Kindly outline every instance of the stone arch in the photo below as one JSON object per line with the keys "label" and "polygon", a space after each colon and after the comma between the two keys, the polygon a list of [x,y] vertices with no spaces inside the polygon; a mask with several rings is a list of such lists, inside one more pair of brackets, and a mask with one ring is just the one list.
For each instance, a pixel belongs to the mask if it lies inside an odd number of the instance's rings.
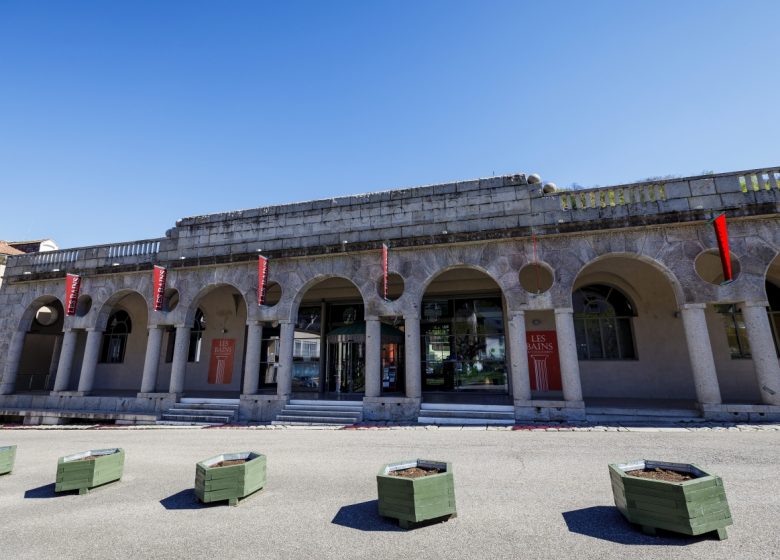
{"label": "stone arch", "polygon": [[37,297],[28,304],[17,324],[17,331],[25,333],[29,331],[37,312],[40,308],[49,304],[58,304],[60,308],[64,309],[64,306],[59,297],[48,294],[46,295],[42,295]]}
{"label": "stone arch", "polygon": [[302,301],[310,290],[320,284],[326,281],[335,279],[347,282],[360,294],[361,301],[365,307],[369,299],[362,289],[350,278],[340,274],[332,273],[330,274],[320,274],[313,277],[308,280],[296,290],[289,307],[289,319],[295,320]]}
{"label": "stone arch", "polygon": [[[190,301],[186,308],[183,324],[188,326],[193,324],[197,310],[202,299],[209,294],[218,289],[223,288],[228,288],[234,290],[240,296],[244,306],[243,308],[248,316],[249,311],[248,300],[247,296],[239,287],[232,283],[224,282],[218,282],[207,285],[199,290],[195,296]],[[238,303],[236,302],[237,307],[236,311],[238,312]]]}
{"label": "stone arch", "polygon": [[[120,289],[112,294],[109,298],[97,306],[98,310],[95,317],[95,323],[94,327],[98,330],[104,331],[110,316],[120,301],[127,297],[136,295],[142,299],[145,305],[146,313],[146,318],[148,321],[149,311],[149,302],[145,296],[139,291],[132,289]],[[146,320],[144,324],[139,326],[146,329]]]}
{"label": "stone arch", "polygon": [[501,292],[503,297],[506,291],[499,280],[487,268],[477,265],[465,263],[463,264],[454,264],[448,265],[427,276],[416,288],[415,296],[418,306],[422,303],[422,299],[429,288],[436,279],[447,273],[458,270],[467,270],[479,272],[493,282]]}

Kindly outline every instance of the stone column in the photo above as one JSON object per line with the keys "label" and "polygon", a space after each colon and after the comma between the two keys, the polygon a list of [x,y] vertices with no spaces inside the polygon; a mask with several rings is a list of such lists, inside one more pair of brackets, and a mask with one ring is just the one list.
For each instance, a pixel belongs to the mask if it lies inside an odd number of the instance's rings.
{"label": "stone column", "polygon": [[279,366],[277,370],[277,396],[284,399],[289,398],[292,391],[293,360],[294,346],[295,324],[291,321],[280,322],[280,335]]}
{"label": "stone column", "polygon": [[177,326],[176,330],[174,346],[174,352],[171,369],[169,392],[177,395],[183,393],[189,348],[191,327],[186,326]]}
{"label": "stone column", "polygon": [[718,404],[722,402],[706,319],[705,312],[706,304],[686,304],[681,309],[681,313],[693,376],[697,400],[701,404]]}
{"label": "stone column", "polygon": [[87,338],[80,376],[78,386],[78,392],[88,394],[93,388],[94,378],[99,356],[103,335],[102,331],[94,329],[87,329]]}
{"label": "stone column", "polygon": [[421,398],[421,361],[420,320],[418,316],[404,316],[405,326],[405,389],[407,398]]}
{"label": "stone column", "polygon": [[6,367],[0,387],[0,394],[4,395],[14,393],[18,371],[23,351],[26,336],[26,332],[20,331],[16,331],[13,335],[6,357]]}
{"label": "stone column", "polygon": [[575,333],[573,314],[573,308],[560,308],[554,310],[561,371],[563,395],[565,401],[583,401]]}
{"label": "stone column", "polygon": [[55,378],[58,367],[62,347],[63,339],[63,335],[57,335],[54,341],[54,345],[52,353],[46,385],[44,388],[47,389],[52,385]]}
{"label": "stone column", "polygon": [[258,321],[247,321],[246,354],[243,387],[243,395],[252,395],[257,394],[260,380],[260,365],[263,325]]}
{"label": "stone column", "polygon": [[365,381],[365,397],[379,397],[381,393],[381,322],[376,318],[366,318],[366,358]]}
{"label": "stone column", "polygon": [[64,332],[62,345],[53,391],[58,392],[67,391],[69,387],[71,373],[77,342],[78,332],[70,329]]}
{"label": "stone column", "polygon": [[778,359],[766,308],[768,306],[766,302],[745,302],[742,306],[742,313],[746,328],[758,386],[761,397],[763,403],[771,405],[780,405],[780,363]]}
{"label": "stone column", "polygon": [[150,326],[148,329],[148,335],[144,366],[140,390],[140,393],[155,393],[157,380],[158,372],[164,329],[158,326]]}
{"label": "stone column", "polygon": [[531,394],[527,350],[526,333],[524,312],[514,312],[510,317],[508,324],[508,343],[512,388],[512,392],[514,400],[523,401],[531,400]]}

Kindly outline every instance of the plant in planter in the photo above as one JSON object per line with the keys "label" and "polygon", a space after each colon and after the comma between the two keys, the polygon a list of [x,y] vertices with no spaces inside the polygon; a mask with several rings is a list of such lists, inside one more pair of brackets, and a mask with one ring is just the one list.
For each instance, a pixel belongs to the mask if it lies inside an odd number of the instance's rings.
{"label": "plant in planter", "polygon": [[644,533],[654,534],[657,528],[689,535],[697,535],[715,531],[720,540],[727,539],[726,526],[733,524],[722,480],[694,464],[674,463],[646,460],[639,460],[628,463],[609,465],[609,469],[615,504],[628,521],[640,525]]}
{"label": "plant in planter", "polygon": [[79,494],[85,494],[92,488],[122,479],[125,451],[119,447],[109,449],[91,450],[59,458],[58,462],[55,492],[60,492],[72,490],[79,490]]}
{"label": "plant in planter", "polygon": [[421,522],[435,519],[456,517],[453,470],[451,463],[418,459],[384,465],[377,474],[378,502],[379,516],[397,519],[402,528],[408,529]]}
{"label": "plant in planter", "polygon": [[11,445],[9,446],[4,446],[0,447],[0,475],[11,473],[13,469],[16,451],[16,445]]}
{"label": "plant in planter", "polygon": [[227,453],[204,460],[196,464],[195,493],[200,500],[205,503],[216,501],[227,500],[232,507],[238,505],[240,499],[244,498],[263,488],[266,482],[266,456],[255,452],[240,452],[238,453]]}

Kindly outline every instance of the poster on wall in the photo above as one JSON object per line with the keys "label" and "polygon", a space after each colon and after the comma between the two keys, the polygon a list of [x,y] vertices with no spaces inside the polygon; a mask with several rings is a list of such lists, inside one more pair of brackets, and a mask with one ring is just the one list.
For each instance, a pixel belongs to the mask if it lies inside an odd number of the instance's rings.
{"label": "poster on wall", "polygon": [[210,362],[208,376],[208,384],[226,385],[232,383],[232,377],[235,348],[235,339],[212,339]]}
{"label": "poster on wall", "polygon": [[561,376],[557,342],[556,331],[530,331],[526,332],[530,383],[532,391],[553,391],[562,390]]}

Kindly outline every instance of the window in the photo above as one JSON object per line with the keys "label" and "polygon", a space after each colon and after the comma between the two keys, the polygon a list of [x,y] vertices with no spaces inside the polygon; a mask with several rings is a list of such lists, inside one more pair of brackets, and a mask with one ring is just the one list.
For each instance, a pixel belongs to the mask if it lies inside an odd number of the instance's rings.
{"label": "window", "polygon": [[631,320],[636,314],[631,303],[623,293],[610,286],[595,284],[581,288],[573,293],[574,322],[578,355],[579,360],[626,360],[637,359],[633,339]]}
{"label": "window", "polygon": [[128,335],[131,333],[132,327],[130,316],[125,310],[120,310],[111,314],[108,321],[108,325],[103,337],[100,360],[103,363],[123,363],[127,342]]}
{"label": "window", "polygon": [[734,304],[717,304],[714,309],[722,316],[724,323],[730,354],[732,359],[751,359],[751,353],[744,321],[741,310]]}
{"label": "window", "polygon": [[190,340],[188,354],[188,362],[199,362],[200,360],[203,337],[206,327],[206,323],[204,315],[201,309],[199,307],[196,312],[194,322],[190,334]]}
{"label": "window", "polygon": [[779,357],[780,355],[780,287],[770,282],[766,282],[766,289],[769,305],[769,319],[771,327],[773,331],[776,349]]}

